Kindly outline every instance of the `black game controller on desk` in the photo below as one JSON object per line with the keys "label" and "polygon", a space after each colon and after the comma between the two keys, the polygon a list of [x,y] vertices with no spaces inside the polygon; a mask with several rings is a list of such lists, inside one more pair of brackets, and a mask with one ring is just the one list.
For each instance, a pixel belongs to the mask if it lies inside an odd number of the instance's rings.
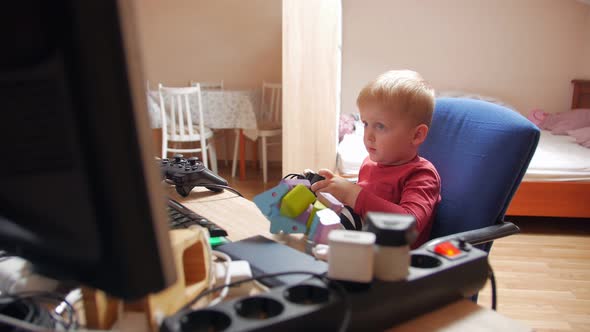
{"label": "black game controller on desk", "polygon": [[177,193],[184,197],[188,196],[193,188],[197,186],[203,186],[212,191],[217,192],[221,192],[224,188],[228,186],[228,182],[224,179],[207,168],[204,165],[198,158],[194,157],[184,159],[182,154],[176,154],[173,159],[169,159],[165,158],[160,160],[161,174],[167,183],[174,184],[176,188]]}

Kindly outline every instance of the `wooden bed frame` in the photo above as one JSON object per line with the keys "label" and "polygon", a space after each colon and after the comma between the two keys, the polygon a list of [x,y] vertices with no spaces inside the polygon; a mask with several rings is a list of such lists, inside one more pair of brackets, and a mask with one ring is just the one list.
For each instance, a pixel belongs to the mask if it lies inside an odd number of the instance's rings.
{"label": "wooden bed frame", "polygon": [[[590,182],[535,182],[523,181],[520,185],[507,211],[506,215],[517,216],[534,216],[557,217],[584,218],[590,218]],[[572,100],[572,109],[581,108],[590,108],[590,80],[571,80],[574,86],[574,90]]]}

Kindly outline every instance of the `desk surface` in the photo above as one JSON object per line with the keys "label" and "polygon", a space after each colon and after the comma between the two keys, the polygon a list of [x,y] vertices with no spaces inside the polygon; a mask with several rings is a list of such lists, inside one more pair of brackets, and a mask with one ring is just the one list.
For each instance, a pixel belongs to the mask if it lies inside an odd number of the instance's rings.
{"label": "desk surface", "polygon": [[[254,203],[227,191],[220,193],[214,193],[202,188],[195,188],[188,198],[182,198],[171,187],[168,194],[191,209],[214,222],[228,231],[230,240],[235,241],[256,235],[261,235],[277,241],[277,237],[269,232],[269,223],[257,208]],[[461,300],[435,311],[406,322],[391,329],[391,331],[532,331],[531,329],[496,312],[478,305],[468,300]],[[292,246],[301,248],[301,236],[288,236],[280,239]]]}

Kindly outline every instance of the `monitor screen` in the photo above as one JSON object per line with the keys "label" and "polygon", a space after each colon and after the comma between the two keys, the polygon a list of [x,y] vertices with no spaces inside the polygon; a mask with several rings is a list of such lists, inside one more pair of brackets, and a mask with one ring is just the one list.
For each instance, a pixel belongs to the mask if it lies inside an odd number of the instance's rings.
{"label": "monitor screen", "polygon": [[122,298],[135,298],[164,288],[174,282],[176,277],[165,216],[165,197],[158,182],[158,172],[153,156],[146,108],[145,85],[141,71],[141,60],[134,28],[132,1],[27,0],[6,2],[0,12],[0,39],[3,43],[0,55],[0,141],[2,160],[0,170],[0,248],[31,261],[39,272],[58,279],[75,280]]}

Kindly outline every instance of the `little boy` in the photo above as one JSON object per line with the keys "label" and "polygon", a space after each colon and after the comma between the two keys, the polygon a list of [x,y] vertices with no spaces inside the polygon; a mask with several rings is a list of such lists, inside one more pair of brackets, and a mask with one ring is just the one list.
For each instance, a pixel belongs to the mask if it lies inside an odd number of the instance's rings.
{"label": "little boy", "polygon": [[418,73],[407,70],[387,71],[364,87],[357,98],[357,104],[364,127],[364,144],[369,154],[361,166],[357,184],[352,183],[325,169],[318,171],[327,179],[314,183],[312,191],[328,192],[353,209],[356,214],[363,216],[368,212],[386,212],[411,214],[415,216],[419,235],[412,248],[418,247],[428,240],[436,207],[440,200],[440,178],[434,166],[427,160],[417,155],[418,148],[426,140],[434,108],[434,90],[430,88]]}

